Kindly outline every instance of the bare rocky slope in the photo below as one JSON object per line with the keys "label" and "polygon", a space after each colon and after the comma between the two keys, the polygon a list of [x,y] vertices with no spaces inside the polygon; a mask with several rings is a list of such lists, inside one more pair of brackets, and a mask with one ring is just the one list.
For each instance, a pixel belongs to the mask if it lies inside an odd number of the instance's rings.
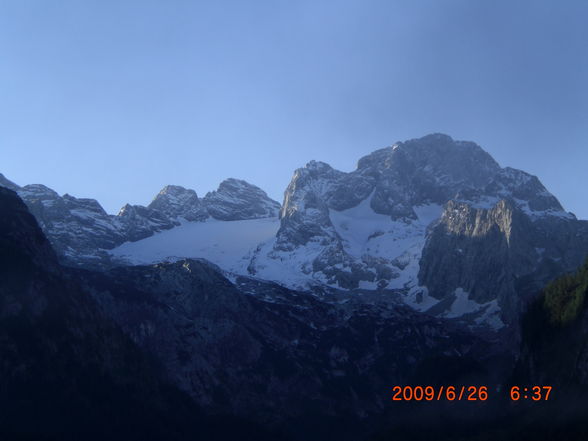
{"label": "bare rocky slope", "polygon": [[95,199],[77,198],[67,194],[61,196],[51,189],[41,184],[28,185],[21,187],[0,175],[0,185],[16,191],[34,215],[63,263],[71,266],[92,267],[109,266],[110,257],[107,251],[127,241],[137,241],[151,236],[155,233],[171,229],[178,226],[183,222],[202,222],[208,219],[231,220],[254,219],[277,216],[280,205],[268,197],[261,189],[244,181],[233,179],[227,179],[221,183],[218,190],[207,194],[205,198],[199,198],[194,190],[169,184],[159,192],[148,206],[125,204],[117,215],[108,215]]}
{"label": "bare rocky slope", "polygon": [[[588,252],[588,223],[565,211],[535,176],[508,167],[503,168],[486,152],[473,142],[457,141],[446,135],[434,134],[375,151],[359,160],[357,169],[346,174],[324,163],[313,161],[295,172],[281,207],[261,190],[243,181],[228,179],[202,199],[192,190],[170,185],[164,188],[147,207],[126,205],[117,216],[107,215],[96,201],[59,195],[40,184],[20,187],[2,177],[1,183],[18,191],[38,220],[64,264],[89,268],[104,267],[136,261],[151,262],[218,255],[216,261],[225,271],[279,283],[285,287],[310,291],[327,287],[348,291],[368,291],[392,294],[417,311],[496,330],[517,322],[528,301],[547,281],[579,266]],[[246,235],[265,237],[246,250],[220,249],[227,244],[211,244],[209,250],[197,247],[202,238],[190,226],[213,221],[224,222],[225,230],[233,227]],[[191,232],[184,242],[195,246],[174,248],[181,240],[151,247],[153,236],[172,230]],[[263,236],[259,231],[272,231],[271,226],[254,229],[238,221],[276,219],[280,216],[276,236]],[[145,245],[124,247],[124,253],[117,247],[129,241]],[[233,253],[243,253],[227,259]]]}
{"label": "bare rocky slope", "polygon": [[49,440],[70,441],[83,439],[92,441],[167,440],[183,441],[198,439],[236,440],[247,434],[253,439],[275,440],[280,438],[256,425],[230,416],[209,417],[188,396],[168,380],[152,354],[148,354],[132,341],[112,319],[101,312],[99,306],[59,264],[51,246],[25,205],[13,191],[0,187],[0,439],[27,441]]}
{"label": "bare rocky slope", "polygon": [[[192,439],[195,430],[205,439],[361,440],[378,431],[374,439],[483,439],[486,433],[497,439],[522,439],[519,434],[564,406],[526,413],[502,399],[518,356],[518,318],[550,279],[578,268],[588,252],[588,224],[567,212],[536,178],[516,169],[502,168],[476,144],[436,134],[376,151],[360,160],[356,171],[344,173],[316,161],[295,172],[281,207],[260,189],[232,178],[203,198],[183,187],[166,186],[147,207],[126,205],[117,216],[108,215],[95,200],[61,196],[41,185],[18,186],[0,175],[0,184],[17,192],[0,188],[0,237],[3,275],[0,281],[0,348],[2,359],[0,426],[9,439],[39,439],[40,435],[66,432],[71,440],[96,432],[96,439]],[[112,257],[123,242],[135,241],[147,255],[154,238],[167,245],[166,234],[177,231],[181,236],[206,225],[240,228],[279,221],[276,234],[250,247],[237,271],[229,271],[188,253],[146,265],[129,265]],[[522,332],[523,346],[516,373],[534,382],[557,377],[560,368],[549,359],[555,345],[567,373],[564,383],[585,385],[584,310],[573,303],[576,320],[562,328],[545,325],[532,307]],[[478,407],[440,403],[396,405],[389,400],[391,386],[404,385],[485,384],[496,398]],[[109,402],[120,402],[118,425],[109,426]],[[141,419],[148,421],[137,433],[131,430]]]}
{"label": "bare rocky slope", "polygon": [[474,143],[454,140],[446,135],[435,134],[404,142],[377,151],[359,160],[356,171],[345,173],[335,170],[325,163],[311,162],[296,172],[286,192],[281,213],[281,225],[275,240],[259,248],[249,270],[258,277],[279,279],[280,271],[293,266],[312,281],[346,289],[394,290],[402,293],[406,303],[417,309],[448,317],[469,316],[471,320],[498,328],[517,319],[525,300],[549,279],[578,267],[588,253],[588,222],[577,220],[573,214],[565,212],[556,198],[547,191],[537,178],[519,170],[500,167],[491,156]]}
{"label": "bare rocky slope", "polygon": [[348,440],[363,439],[389,410],[389,385],[449,378],[459,382],[474,377],[498,382],[497,372],[488,367],[506,367],[498,346],[449,321],[422,314],[394,302],[361,301],[351,298],[341,304],[336,292],[325,291],[321,298],[249,278],[227,279],[218,268],[203,260],[189,260],[150,266],[119,267],[102,272],[62,267],[32,215],[14,192],[0,188],[0,350],[1,354],[0,435],[8,439],[121,439],[243,439]]}

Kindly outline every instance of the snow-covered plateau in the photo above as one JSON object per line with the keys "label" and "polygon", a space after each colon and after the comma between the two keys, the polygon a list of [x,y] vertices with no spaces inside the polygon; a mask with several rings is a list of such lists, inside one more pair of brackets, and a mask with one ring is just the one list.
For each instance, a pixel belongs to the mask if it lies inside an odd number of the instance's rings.
{"label": "snow-covered plateau", "polygon": [[147,238],[134,242],[127,242],[109,251],[112,256],[118,260],[134,265],[143,265],[166,261],[174,261],[186,258],[203,258],[208,260],[227,271],[239,274],[246,274],[251,254],[259,244],[272,239],[278,230],[280,223],[277,217],[267,218],[230,221],[222,221],[211,218],[201,222],[194,222],[182,221],[180,225],[169,230],[158,232]]}

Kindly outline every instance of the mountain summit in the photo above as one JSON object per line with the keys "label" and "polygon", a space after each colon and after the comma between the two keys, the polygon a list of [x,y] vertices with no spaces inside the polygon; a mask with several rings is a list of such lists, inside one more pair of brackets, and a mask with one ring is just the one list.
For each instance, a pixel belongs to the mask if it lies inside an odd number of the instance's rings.
{"label": "mountain summit", "polygon": [[468,316],[477,323],[489,323],[498,328],[518,314],[522,301],[517,291],[530,291],[547,277],[575,268],[588,251],[587,223],[564,211],[557,199],[549,193],[536,177],[512,168],[501,168],[491,156],[475,143],[454,140],[447,135],[433,134],[378,150],[360,159],[356,170],[348,173],[335,170],[325,163],[311,162],[296,171],[286,191],[281,214],[281,224],[276,238],[257,249],[249,269],[256,276],[300,286],[309,283],[325,284],[345,289],[392,290],[401,293],[402,300],[417,309],[449,317]]}
{"label": "mountain summit", "polygon": [[[588,223],[565,211],[557,199],[542,185],[538,178],[516,169],[501,166],[475,142],[456,141],[444,134],[434,134],[388,146],[361,158],[354,172],[341,172],[322,162],[312,161],[295,172],[285,192],[283,205],[271,200],[261,189],[238,179],[223,180],[218,189],[199,198],[195,191],[176,186],[166,186],[147,207],[126,205],[117,216],[108,216],[95,200],[60,196],[44,186],[28,186],[16,189],[29,206],[62,259],[77,266],[150,263],[188,258],[206,258],[230,273],[276,282],[287,287],[308,290],[324,287],[350,291],[383,293],[417,310],[496,329],[516,320],[525,304],[546,281],[579,266],[588,252]],[[2,176],[0,184],[16,186]]]}
{"label": "mountain summit", "polygon": [[61,196],[50,188],[40,184],[28,185],[21,187],[10,181],[0,174],[0,185],[17,192],[34,215],[56,251],[62,263],[73,266],[92,267],[111,266],[110,255],[106,252],[126,242],[136,242],[187,223],[221,220],[239,220],[277,218],[280,207],[279,203],[270,199],[264,191],[253,185],[241,180],[227,179],[221,183],[218,190],[207,194],[204,199],[199,198],[194,190],[175,185],[167,185],[157,194],[148,206],[126,204],[116,215],[109,215],[95,199],[77,198],[67,194]]}

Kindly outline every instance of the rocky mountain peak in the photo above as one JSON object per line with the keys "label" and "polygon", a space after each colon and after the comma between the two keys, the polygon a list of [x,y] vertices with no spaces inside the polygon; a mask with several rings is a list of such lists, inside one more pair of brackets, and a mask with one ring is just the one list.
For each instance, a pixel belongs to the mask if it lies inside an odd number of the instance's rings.
{"label": "rocky mountain peak", "polygon": [[54,200],[59,198],[59,194],[53,190],[46,186],[41,184],[30,184],[23,187],[19,189],[19,194],[30,199],[43,200]]}
{"label": "rocky mountain peak", "polygon": [[126,204],[119,212],[117,216],[116,223],[126,240],[133,241],[139,240],[150,236],[155,232],[172,228],[177,224],[164,213],[147,207],[139,205],[134,205]]}
{"label": "rocky mountain peak", "polygon": [[134,206],[128,203],[126,203],[119,211],[117,214],[117,216],[121,217],[132,216],[135,210],[134,211]]}
{"label": "rocky mountain peak", "polygon": [[196,191],[192,189],[188,189],[182,186],[176,185],[166,185],[154,198],[151,203],[152,204],[157,201],[163,199],[183,198],[194,198],[198,199]]}
{"label": "rocky mountain peak", "polygon": [[108,216],[106,212],[97,200],[89,198],[77,198],[66,193],[62,198],[65,203],[66,207],[71,210],[76,208],[78,216],[83,214],[78,210],[85,210],[91,213],[106,217]]}
{"label": "rocky mountain peak", "polygon": [[199,198],[194,190],[175,185],[167,185],[159,192],[148,206],[149,209],[159,211],[166,214],[171,218],[182,218],[188,221],[197,221],[204,220],[208,215]]}
{"label": "rocky mountain peak", "polygon": [[272,277],[278,265],[284,265],[284,274],[294,268],[313,282],[348,289],[382,289],[403,290],[406,302],[414,307],[450,317],[467,315],[495,327],[501,326],[501,320],[515,320],[522,304],[517,295],[523,278],[529,293],[542,280],[543,274],[565,271],[577,265],[588,251],[586,240],[569,241],[588,227],[566,212],[535,176],[512,168],[501,168],[489,154],[473,142],[457,141],[444,134],[433,134],[380,149],[360,159],[356,170],[346,173],[314,160],[296,171],[286,191],[281,216],[281,225],[271,249],[263,247],[251,266],[257,277]]}
{"label": "rocky mountain peak", "polygon": [[[279,218],[280,205],[255,185],[231,177],[200,199],[194,190],[172,185],[163,188],[148,207],[127,204],[116,217],[107,215],[96,201],[58,194],[43,186],[27,186],[18,190],[61,256],[80,256],[86,262],[100,251],[111,256],[133,255],[141,262],[156,262],[168,257],[209,257],[218,251],[217,262],[225,270],[275,281],[290,287],[313,289],[318,285],[349,290],[392,291],[413,308],[449,318],[464,316],[499,327],[504,321],[515,320],[522,304],[520,298],[528,295],[547,278],[575,268],[588,252],[588,224],[565,212],[556,198],[546,190],[537,177],[513,168],[503,168],[476,143],[456,140],[444,134],[432,134],[374,151],[360,159],[355,171],[343,172],[316,160],[296,170],[287,188]],[[231,252],[226,242],[230,228],[250,232],[256,243],[229,240]],[[178,226],[174,232],[121,251],[127,241],[137,241]],[[259,222],[234,223],[203,222],[199,225],[183,225],[185,221],[205,221],[211,218],[222,221],[259,220]],[[202,244],[199,235],[219,236],[219,242]],[[183,247],[189,235],[202,247]]]}
{"label": "rocky mountain peak", "polygon": [[232,178],[227,178],[220,183],[218,189],[215,191],[207,193],[206,197],[210,197],[217,194],[229,196],[234,195],[246,193],[256,193],[260,195],[264,195],[267,197],[266,193],[258,187],[243,180]]}
{"label": "rocky mountain peak", "polygon": [[328,173],[334,170],[330,165],[326,163],[321,161],[311,160],[305,165],[304,169],[305,169],[311,172],[322,173]]}
{"label": "rocky mountain peak", "polygon": [[160,195],[181,195],[187,193],[192,194],[196,194],[195,190],[190,189],[186,189],[185,187],[177,185],[167,185],[157,194]]}
{"label": "rocky mountain peak", "polygon": [[362,158],[358,163],[358,171],[363,174],[386,180],[393,180],[402,185],[417,183],[432,183],[449,191],[453,190],[456,186],[477,188],[487,184],[494,175],[500,170],[500,166],[491,156],[475,143],[462,141],[454,141],[450,136],[439,134],[433,134],[420,138],[397,143],[390,147],[378,150]]}
{"label": "rocky mountain peak", "polygon": [[435,203],[441,205],[461,191],[472,190],[480,191],[490,184],[501,169],[491,156],[475,143],[462,141],[454,141],[451,137],[441,134],[433,134],[417,139],[397,143],[392,146],[377,150],[359,160],[356,171],[345,173],[334,169],[324,162],[312,161],[302,168],[296,171],[285,194],[284,204],[281,214],[283,219],[310,203],[309,207],[317,207],[317,200],[321,200],[328,207],[339,211],[352,208],[371,195],[370,205],[376,213],[392,216],[397,219],[405,218],[416,219],[416,214],[411,207],[426,204]]}
{"label": "rocky mountain peak", "polygon": [[280,204],[268,197],[266,193],[258,187],[243,180],[231,178],[222,181],[217,190],[207,193],[203,200],[204,205],[210,215],[214,218],[220,220],[235,220],[252,219],[270,217],[276,217],[280,209]]}

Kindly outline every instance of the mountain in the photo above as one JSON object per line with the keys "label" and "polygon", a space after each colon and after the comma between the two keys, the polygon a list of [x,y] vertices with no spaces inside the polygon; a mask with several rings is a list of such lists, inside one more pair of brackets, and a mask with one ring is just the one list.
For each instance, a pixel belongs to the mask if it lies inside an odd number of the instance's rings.
{"label": "mountain", "polygon": [[311,291],[325,286],[347,291],[372,291],[396,296],[413,309],[441,317],[466,321],[471,325],[497,330],[508,324],[515,324],[528,301],[550,280],[579,266],[588,252],[588,223],[566,212],[535,176],[508,167],[503,168],[486,152],[473,142],[457,141],[446,135],[434,134],[375,151],[359,160],[356,170],[348,173],[336,170],[325,163],[312,161],[294,173],[281,207],[258,188],[242,181],[230,178],[200,200],[194,191],[167,185],[148,207],[126,205],[117,216],[106,216],[95,201],[50,195],[38,202],[27,187],[19,190],[64,260],[82,267],[154,263],[189,258],[206,258],[230,273],[276,282],[286,287]]}
{"label": "mountain", "polygon": [[109,251],[112,262],[126,265],[147,264],[180,260],[188,256],[195,258],[204,258],[220,266],[223,270],[238,274],[248,274],[247,269],[250,263],[252,253],[260,243],[271,240],[279,229],[280,223],[278,217],[268,218],[239,220],[231,221],[219,221],[211,218],[204,222],[187,222],[169,230],[157,233],[146,239],[133,242],[127,242]]}
{"label": "mountain", "polygon": [[275,239],[261,246],[252,259],[249,271],[259,277],[278,281],[294,272],[295,276],[285,280],[292,285],[316,282],[346,289],[388,289],[402,292],[406,303],[417,309],[448,317],[468,317],[476,323],[486,323],[495,328],[516,320],[526,295],[530,295],[548,279],[578,266],[588,251],[588,222],[577,220],[574,215],[565,212],[555,197],[548,192],[537,178],[518,170],[501,167],[475,143],[454,140],[446,135],[435,134],[401,143],[377,151],[361,159],[355,172],[345,173],[332,169],[328,164],[313,161],[296,171],[286,192],[281,213],[281,225]]}
{"label": "mountain", "polygon": [[500,347],[448,321],[417,312],[388,299],[362,300],[329,290],[318,297],[247,277],[227,279],[219,268],[203,260],[186,260],[149,266],[116,267],[103,272],[62,267],[37,223],[14,191],[0,189],[0,401],[0,435],[3,439],[178,440],[196,439],[321,440],[336,438],[344,441],[364,438],[373,424],[380,422],[388,407],[390,385],[419,381],[497,379],[488,366],[500,366]]}
{"label": "mountain", "polygon": [[98,250],[111,248],[121,243],[124,239],[120,226],[114,221],[114,217],[107,214],[96,200],[90,199],[79,199],[69,195],[60,196],[54,191],[43,185],[35,184],[17,188],[16,191],[25,202],[43,230],[47,235],[58,254],[64,261],[70,261],[79,256],[94,260],[99,257]]}
{"label": "mountain", "polygon": [[126,204],[116,216],[107,214],[95,199],[77,198],[67,194],[60,196],[53,190],[43,185],[37,184],[20,187],[0,174],[0,186],[15,190],[25,202],[36,218],[63,263],[69,265],[96,268],[111,266],[111,256],[107,251],[127,242],[139,241],[149,237],[158,232],[166,231],[183,224],[197,222],[260,219],[277,217],[280,205],[271,199],[261,189],[244,181],[229,179],[222,182],[217,191],[210,193],[203,199],[198,198],[196,191],[179,186],[168,185],[159,192],[148,206]]}
{"label": "mountain", "polygon": [[184,393],[166,379],[158,364],[132,341],[111,319],[100,312],[100,307],[59,264],[56,255],[33,217],[16,193],[0,187],[0,360],[0,438],[8,440],[158,440],[185,440],[199,438],[225,440],[237,439],[248,431],[254,439],[278,439],[257,426],[232,417],[209,417]]}
{"label": "mountain", "polygon": [[280,204],[270,199],[264,191],[255,186],[250,184],[245,181],[230,178],[224,181],[220,184],[218,190],[207,193],[203,200],[203,203],[211,217],[220,220],[228,221],[277,217],[280,209]]}
{"label": "mountain", "polygon": [[[586,357],[586,267],[580,266],[588,251],[587,223],[566,212],[536,178],[521,171],[501,167],[477,145],[437,134],[383,148],[359,160],[357,169],[347,174],[315,161],[295,172],[281,207],[258,188],[231,178],[201,199],[193,190],[167,185],[147,207],[126,205],[117,216],[107,215],[96,201],[58,194],[42,185],[18,186],[0,175],[0,190],[0,439],[211,439],[306,440],[423,439],[585,439]],[[443,400],[398,402],[391,400],[391,388],[405,386],[487,385],[489,401],[476,403]],[[558,401],[540,403],[510,403],[508,392],[511,385],[552,384]],[[548,280],[571,273],[546,287]]]}
{"label": "mountain", "polygon": [[188,221],[202,221],[208,217],[208,213],[202,201],[198,197],[195,191],[190,189],[186,189],[180,186],[168,185],[163,188],[154,198],[147,208],[156,212],[165,213],[170,218],[182,218]]}
{"label": "mountain", "polygon": [[104,272],[71,271],[82,286],[100,305],[104,315],[112,318],[144,351],[154,355],[164,368],[168,379],[189,395],[206,411],[233,414],[285,432],[296,439],[313,440],[335,439],[360,440],[370,429],[371,424],[379,424],[389,407],[390,385],[450,381],[469,381],[494,382],[509,369],[510,361],[499,340],[483,339],[447,320],[431,317],[390,300],[378,299],[368,301],[329,290],[319,297],[288,289],[279,285],[244,277],[228,280],[219,268],[203,260],[181,260],[157,265],[117,267]]}

